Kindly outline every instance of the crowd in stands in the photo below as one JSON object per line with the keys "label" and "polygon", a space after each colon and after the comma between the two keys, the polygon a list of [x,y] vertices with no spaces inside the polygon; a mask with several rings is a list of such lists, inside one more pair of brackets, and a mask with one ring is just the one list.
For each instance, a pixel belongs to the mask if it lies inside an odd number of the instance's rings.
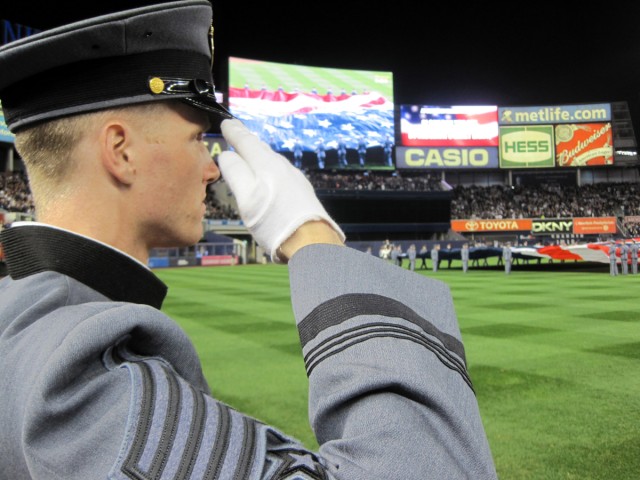
{"label": "crowd in stands", "polygon": [[16,212],[30,214],[34,214],[34,206],[32,197],[25,174],[20,172],[0,172],[0,209],[12,212]]}
{"label": "crowd in stands", "polygon": [[206,209],[205,218],[210,219],[221,219],[236,220],[240,218],[239,214],[230,204],[223,204],[217,199],[213,193],[209,193],[205,201]]}
{"label": "crowd in stands", "polygon": [[337,190],[400,191],[439,191],[445,188],[439,179],[435,176],[425,173],[418,175],[401,175],[397,170],[391,173],[359,172],[339,173],[315,171],[306,171],[305,174],[316,190]]}
{"label": "crowd in stands", "polygon": [[555,218],[582,217],[627,216],[640,214],[640,185],[635,183],[600,183],[580,186],[552,185],[520,186],[513,187],[501,185],[455,187],[451,208],[452,218],[466,219]]}
{"label": "crowd in stands", "polygon": [[[16,212],[34,215],[34,206],[32,197],[26,175],[22,172],[0,172],[0,209],[9,212]],[[206,201],[206,217],[210,219],[239,219],[239,215],[237,211],[229,205],[223,204],[216,198],[212,190],[207,196]]]}
{"label": "crowd in stands", "polygon": [[[640,217],[640,183],[599,183],[580,186],[553,185],[521,186],[494,185],[490,186],[457,186],[452,189],[451,219],[548,218],[626,216]],[[425,191],[439,191],[451,188],[434,175],[402,175],[397,172],[390,173],[360,172],[339,173],[310,171],[305,173],[316,190]],[[0,210],[33,214],[35,209],[25,173],[20,172],[0,172]],[[211,189],[206,201],[206,219],[240,219],[237,211],[231,206],[220,202]],[[640,222],[626,223],[628,234],[640,237]]]}
{"label": "crowd in stands", "polygon": [[631,237],[640,238],[640,222],[634,221],[636,222],[625,222],[624,225],[627,235]]}

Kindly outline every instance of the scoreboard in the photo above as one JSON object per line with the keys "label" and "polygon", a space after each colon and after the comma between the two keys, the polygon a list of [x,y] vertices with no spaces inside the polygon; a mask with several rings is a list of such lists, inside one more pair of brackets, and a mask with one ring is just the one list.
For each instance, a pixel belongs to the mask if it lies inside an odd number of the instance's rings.
{"label": "scoreboard", "polygon": [[396,168],[401,169],[543,169],[586,167],[602,167],[637,163],[636,142],[626,102],[528,106],[450,106],[400,105],[400,131],[401,145],[396,148]]}

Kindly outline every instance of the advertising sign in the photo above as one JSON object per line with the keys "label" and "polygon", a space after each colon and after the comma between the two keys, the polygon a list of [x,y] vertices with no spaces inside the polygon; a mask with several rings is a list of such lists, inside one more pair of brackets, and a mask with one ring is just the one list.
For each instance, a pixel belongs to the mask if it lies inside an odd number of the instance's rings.
{"label": "advertising sign", "polygon": [[478,232],[496,232],[519,231],[530,231],[532,227],[532,223],[531,219],[463,219],[459,220],[451,220],[451,229],[454,231],[463,233]]}
{"label": "advertising sign", "polygon": [[396,149],[396,168],[401,169],[460,169],[499,168],[498,147],[478,147],[472,148],[464,147],[460,148],[448,147],[402,147],[398,146]]}
{"label": "advertising sign", "polygon": [[612,120],[611,105],[607,103],[602,104],[571,105],[551,106],[504,107],[498,109],[500,125],[534,125],[567,123],[588,122],[606,122]]}
{"label": "advertising sign", "polygon": [[206,144],[211,156],[211,158],[215,160],[220,153],[228,149],[228,145],[224,137],[220,134],[206,134],[204,139],[204,143]]}
{"label": "advertising sign", "polygon": [[573,219],[573,234],[613,234],[617,233],[616,217],[581,217]]}
{"label": "advertising sign", "polygon": [[555,166],[554,145],[554,135],[553,126],[549,125],[542,126],[500,126],[500,137],[499,158],[500,168],[543,168]]}
{"label": "advertising sign", "polygon": [[183,267],[198,266],[198,259],[190,257],[170,257],[169,262],[170,260],[169,267]]}
{"label": "advertising sign", "polygon": [[238,257],[233,255],[211,255],[209,256],[203,256],[201,259],[201,266],[209,266],[232,265],[238,265]]}
{"label": "advertising sign", "polygon": [[524,219],[460,219],[451,221],[451,230],[462,233],[488,232],[529,231],[534,235],[571,234],[612,234],[617,232],[616,217],[578,217],[576,218],[554,218]]}
{"label": "advertising sign", "polygon": [[474,147],[478,146],[493,147],[498,146],[498,106],[435,106],[401,105],[400,112],[400,122],[401,140],[403,146],[463,147]]}
{"label": "advertising sign", "polygon": [[10,143],[14,143],[15,138],[13,134],[9,130],[6,124],[5,118],[3,113],[1,103],[0,106],[0,142]]}
{"label": "advertising sign", "polygon": [[563,124],[555,126],[556,149],[555,147],[557,165],[561,167],[586,167],[608,165],[612,165],[614,156],[612,128],[610,123],[586,123],[584,124]]}
{"label": "advertising sign", "polygon": [[568,234],[573,233],[573,218],[544,218],[542,219],[532,219],[531,232],[534,235]]}
{"label": "advertising sign", "polygon": [[41,30],[9,21],[5,19],[0,19],[0,44],[4,45],[11,42],[40,32]]}
{"label": "advertising sign", "polygon": [[148,260],[148,264],[149,268],[153,269],[156,268],[165,268],[170,266],[169,258],[167,257],[150,257]]}

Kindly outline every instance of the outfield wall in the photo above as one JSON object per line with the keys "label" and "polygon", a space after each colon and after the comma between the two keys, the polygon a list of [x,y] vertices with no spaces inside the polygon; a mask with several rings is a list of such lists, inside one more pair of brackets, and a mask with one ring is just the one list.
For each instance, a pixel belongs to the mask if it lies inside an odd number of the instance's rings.
{"label": "outfield wall", "polygon": [[242,241],[232,239],[228,242],[202,242],[190,247],[180,248],[173,248],[153,249],[150,254],[148,265],[151,268],[190,267],[201,266],[207,267],[212,266],[238,265],[247,263],[246,252],[246,243]]}

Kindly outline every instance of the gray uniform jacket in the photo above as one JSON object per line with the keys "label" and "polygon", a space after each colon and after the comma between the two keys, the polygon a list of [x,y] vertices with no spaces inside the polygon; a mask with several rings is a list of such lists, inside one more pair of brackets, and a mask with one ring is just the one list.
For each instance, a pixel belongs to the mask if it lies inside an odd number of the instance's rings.
{"label": "gray uniform jacket", "polygon": [[167,287],[145,266],[107,246],[61,230],[37,225],[8,228],[1,234],[10,276],[0,281],[0,480],[176,479],[334,479],[357,480],[492,479],[497,477],[466,366],[464,350],[447,285],[396,267],[375,257],[344,247],[314,244],[299,251],[289,263],[292,300],[309,381],[309,418],[321,448],[313,453],[285,434],[214,399],[191,341],[177,324],[160,311]]}

